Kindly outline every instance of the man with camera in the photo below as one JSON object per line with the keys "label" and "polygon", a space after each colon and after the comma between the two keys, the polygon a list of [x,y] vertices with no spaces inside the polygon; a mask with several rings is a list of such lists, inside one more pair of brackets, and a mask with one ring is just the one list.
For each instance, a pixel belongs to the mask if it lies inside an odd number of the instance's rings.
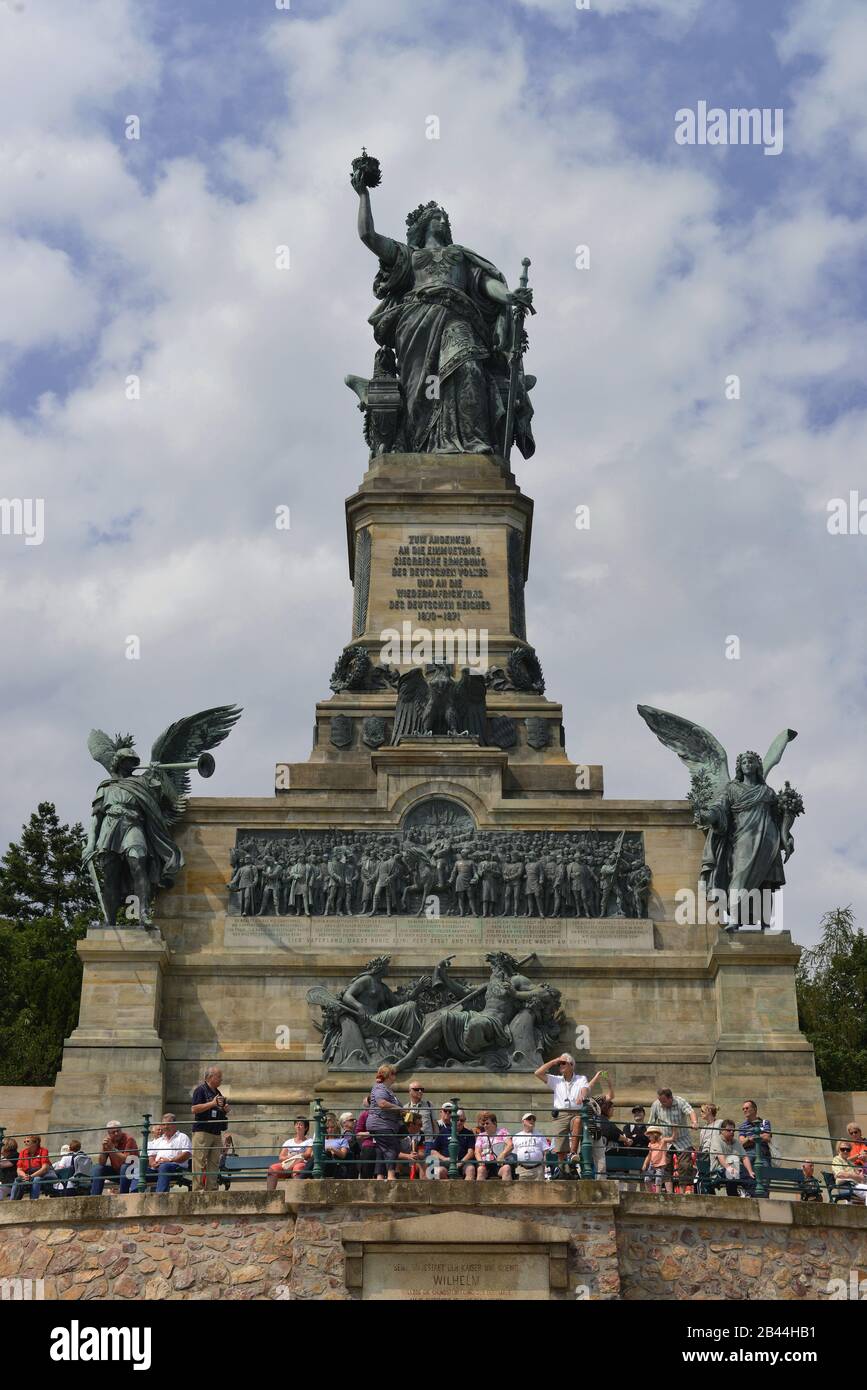
{"label": "man with camera", "polygon": [[221,1134],[227,1129],[229,1106],[219,1089],[222,1079],[222,1073],[218,1066],[209,1066],[206,1071],[203,1080],[193,1091],[191,1108],[194,1119],[192,1130],[192,1180],[193,1190],[204,1191],[208,1175],[212,1178],[211,1186],[216,1189],[222,1145]]}
{"label": "man with camera", "polygon": [[561,1161],[565,1158],[570,1145],[570,1136],[574,1138],[573,1123],[577,1131],[580,1124],[580,1109],[590,1092],[591,1085],[598,1079],[598,1075],[589,1082],[586,1076],[576,1073],[575,1060],[570,1054],[564,1053],[536,1069],[534,1075],[552,1090],[552,1116],[557,1122],[553,1128],[553,1145]]}

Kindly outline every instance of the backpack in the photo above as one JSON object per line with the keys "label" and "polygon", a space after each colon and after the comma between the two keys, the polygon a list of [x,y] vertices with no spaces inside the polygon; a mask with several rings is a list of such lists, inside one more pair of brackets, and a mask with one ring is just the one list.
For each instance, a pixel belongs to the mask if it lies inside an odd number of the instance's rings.
{"label": "backpack", "polygon": [[76,1193],[89,1193],[93,1174],[93,1162],[89,1155],[79,1152],[74,1155],[71,1173],[67,1183],[67,1190]]}

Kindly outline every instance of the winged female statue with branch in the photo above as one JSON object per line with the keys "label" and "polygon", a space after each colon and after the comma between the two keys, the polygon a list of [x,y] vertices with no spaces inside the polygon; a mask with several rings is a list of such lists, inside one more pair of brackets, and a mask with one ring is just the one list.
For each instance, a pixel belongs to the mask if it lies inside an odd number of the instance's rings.
{"label": "winged female statue with branch", "polygon": [[765,778],[779,762],[787,746],[797,735],[795,730],[785,729],[774,739],[764,758],[750,750],[737,755],[734,778],[730,776],[728,755],[719,741],[707,730],[678,715],[640,704],[638,712],[665,747],[674,751],[691,773],[690,799],[696,824],[707,832],[700,876],[708,896],[726,904],[728,932],[737,931],[740,925],[760,925],[763,931],[770,923],[770,905],[774,892],[785,883],[783,865],[795,850],[791,826],[804,807],[799,793],[786,782],[781,792],[769,787]]}
{"label": "winged female statue with branch", "polygon": [[209,752],[226,738],[243,711],[236,705],[221,705],[183,718],[170,725],[153,743],[150,764],[137,773],[141,763],[131,734],[118,734],[114,738],[95,728],[87,739],[90,755],[106,769],[109,777],[100,783],[95,796],[83,860],[89,870],[106,925],[115,925],[122,907],[125,925],[152,925],[153,898],[157,889],[171,887],[184,863],[183,856],[173,839],[173,828],[183,812],[190,789],[190,771],[194,769],[205,778],[213,774],[215,763]]}

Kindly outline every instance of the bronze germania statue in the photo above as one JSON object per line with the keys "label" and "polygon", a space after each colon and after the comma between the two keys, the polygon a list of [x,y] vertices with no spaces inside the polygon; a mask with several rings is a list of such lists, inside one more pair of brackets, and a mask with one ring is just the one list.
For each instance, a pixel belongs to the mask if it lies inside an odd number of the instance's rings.
{"label": "bronze germania statue", "polygon": [[523,324],[525,313],[532,312],[532,291],[527,288],[526,259],[519,288],[511,292],[501,271],[478,254],[453,242],[448,213],[433,201],[408,214],[405,243],[382,235],[374,228],[369,191],[380,182],[379,162],[364,153],[354,161],[351,182],[359,197],[358,230],[361,241],[380,260],[372,291],[381,304],[369,318],[379,347],[373,378],[346,377],[365,411],[365,431],[372,452],[497,453],[508,459],[513,441],[526,459],[534,453],[529,392],[536,379],[523,374],[522,359],[526,346]]}
{"label": "bronze germania statue", "polygon": [[110,774],[97,788],[83,860],[90,872],[105,924],[115,926],[121,908],[124,926],[150,925],[153,921],[152,902],[157,888],[172,886],[185,860],[173,839],[172,830],[183,811],[190,786],[189,770],[195,769],[205,778],[213,774],[214,761],[209,752],[226,738],[242,712],[239,707],[226,704],[177,720],[161,734],[152,747],[150,765],[136,775],[140,763],[131,734],[109,736],[100,730],[92,730],[88,740],[88,751]]}

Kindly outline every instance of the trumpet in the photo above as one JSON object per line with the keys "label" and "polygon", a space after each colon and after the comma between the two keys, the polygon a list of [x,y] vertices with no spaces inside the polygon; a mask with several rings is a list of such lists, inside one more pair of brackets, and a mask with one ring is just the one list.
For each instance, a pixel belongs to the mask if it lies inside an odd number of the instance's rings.
{"label": "trumpet", "polygon": [[155,762],[139,769],[142,773],[151,770],[195,770],[202,778],[208,778],[212,776],[215,770],[215,760],[211,753],[205,751],[195,760],[173,763],[165,763]]}

